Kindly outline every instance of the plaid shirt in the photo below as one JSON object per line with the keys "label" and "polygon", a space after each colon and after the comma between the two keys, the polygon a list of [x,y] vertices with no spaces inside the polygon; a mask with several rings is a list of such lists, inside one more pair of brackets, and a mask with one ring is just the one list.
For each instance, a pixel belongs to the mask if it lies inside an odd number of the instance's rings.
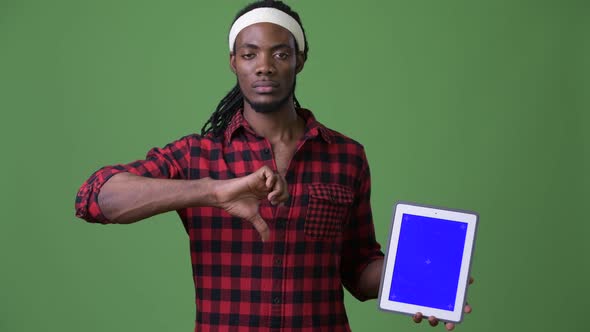
{"label": "plaid shirt", "polygon": [[[283,206],[273,206],[264,199],[260,206],[260,214],[267,222],[271,231],[269,240],[264,244],[251,224],[228,214],[223,209],[208,207],[194,207],[178,211],[189,237],[197,307],[195,331],[350,331],[343,301],[343,285],[359,300],[365,300],[358,290],[358,278],[367,264],[383,256],[375,237],[370,202],[370,185],[369,168],[362,145],[319,124],[309,110],[299,109],[299,114],[307,121],[304,137],[300,142],[286,174],[290,198]],[[81,187],[76,199],[76,215],[90,222],[108,223],[97,202],[98,193],[103,184],[113,175],[122,171],[153,178],[190,179],[204,178],[225,179],[245,176],[265,165],[276,171],[270,144],[265,138],[257,136],[243,117],[242,112],[237,112],[222,137],[191,135],[182,138],[164,147],[150,150],[145,159],[122,165],[104,167],[93,174]]]}

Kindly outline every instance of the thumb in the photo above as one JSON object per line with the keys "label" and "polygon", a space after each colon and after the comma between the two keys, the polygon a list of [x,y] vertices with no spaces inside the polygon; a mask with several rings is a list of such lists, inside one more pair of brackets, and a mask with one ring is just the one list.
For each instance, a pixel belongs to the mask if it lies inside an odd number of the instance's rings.
{"label": "thumb", "polygon": [[253,226],[257,231],[260,235],[263,242],[267,241],[268,240],[270,231],[267,224],[263,218],[261,217],[259,213],[255,215],[249,220]]}

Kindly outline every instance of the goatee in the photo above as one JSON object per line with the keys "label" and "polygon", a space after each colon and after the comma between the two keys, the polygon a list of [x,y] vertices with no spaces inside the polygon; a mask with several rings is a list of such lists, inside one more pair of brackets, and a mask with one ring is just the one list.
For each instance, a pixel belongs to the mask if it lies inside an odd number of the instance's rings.
{"label": "goatee", "polygon": [[267,103],[258,103],[250,101],[245,95],[244,100],[250,105],[255,112],[268,114],[269,113],[275,112],[282,108],[286,104],[288,103],[292,94],[289,94],[282,99],[273,102]]}
{"label": "goatee", "polygon": [[245,102],[249,104],[255,112],[260,113],[266,114],[278,111],[279,110],[288,103],[290,99],[294,94],[296,83],[296,79],[295,79],[290,93],[283,98],[279,100],[273,102],[267,103],[257,103],[250,100],[242,93]]}

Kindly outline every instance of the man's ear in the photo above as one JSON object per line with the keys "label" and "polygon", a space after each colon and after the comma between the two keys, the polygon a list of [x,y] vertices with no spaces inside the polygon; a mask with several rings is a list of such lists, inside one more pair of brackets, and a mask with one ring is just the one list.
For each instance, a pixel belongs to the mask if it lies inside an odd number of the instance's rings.
{"label": "man's ear", "polygon": [[297,52],[296,61],[296,73],[298,73],[303,69],[306,58],[303,52]]}
{"label": "man's ear", "polygon": [[235,54],[230,52],[230,68],[235,75],[236,72],[236,58]]}

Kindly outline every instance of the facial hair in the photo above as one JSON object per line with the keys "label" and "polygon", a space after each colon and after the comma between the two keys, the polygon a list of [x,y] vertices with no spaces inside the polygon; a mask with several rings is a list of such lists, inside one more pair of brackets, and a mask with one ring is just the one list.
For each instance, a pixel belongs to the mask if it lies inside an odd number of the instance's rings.
{"label": "facial hair", "polygon": [[294,96],[294,94],[296,83],[296,79],[295,77],[290,93],[281,99],[273,102],[265,103],[257,103],[250,100],[242,93],[245,102],[249,104],[255,112],[265,114],[272,113],[277,111],[281,109],[284,105],[288,103],[291,96]]}

